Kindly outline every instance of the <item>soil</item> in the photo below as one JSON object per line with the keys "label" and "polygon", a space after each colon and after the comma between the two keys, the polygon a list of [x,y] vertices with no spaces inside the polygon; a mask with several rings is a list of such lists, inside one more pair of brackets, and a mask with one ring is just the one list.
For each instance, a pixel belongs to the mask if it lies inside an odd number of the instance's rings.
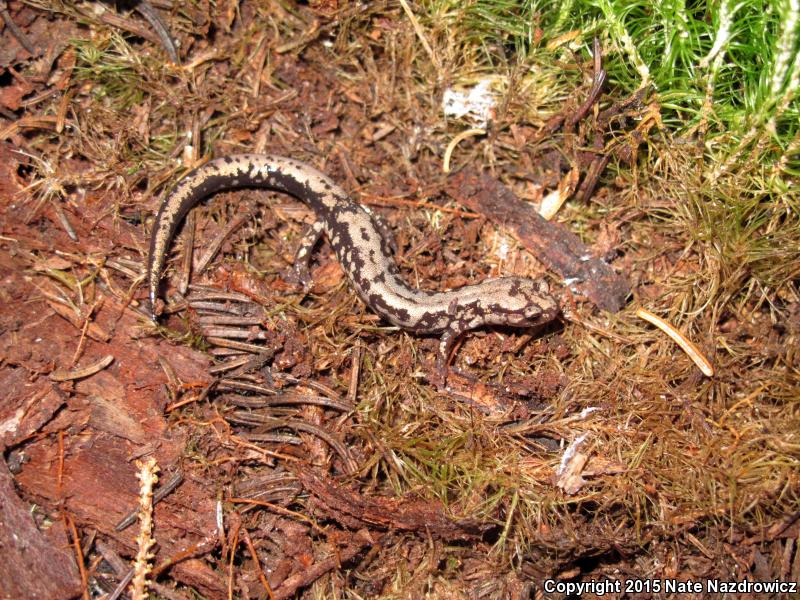
{"label": "soil", "polygon": [[[544,580],[800,580],[796,415],[787,409],[796,380],[797,302],[780,298],[792,318],[777,323],[755,302],[689,323],[693,339],[717,364],[711,381],[665,336],[634,318],[635,306],[672,294],[671,281],[699,273],[708,265],[687,248],[687,232],[663,228],[649,216],[662,209],[657,185],[635,197],[626,174],[635,169],[652,124],[646,96],[592,95],[599,65],[575,58],[575,95],[540,121],[518,121],[513,93],[483,143],[469,137],[455,149],[453,173],[442,172],[442,154],[460,127],[442,117],[440,102],[453,74],[419,71],[425,57],[414,29],[394,3],[255,3],[152,3],[179,42],[182,65],[172,64],[147,20],[123,7],[8,2],[7,14],[26,39],[22,44],[8,25],[0,36],[0,548],[0,598],[65,598],[110,595],[143,567],[158,598],[258,598],[539,598]],[[152,218],[170,184],[206,158],[241,152],[290,154],[323,170],[386,222],[395,240],[398,264],[406,279],[425,289],[446,289],[500,275],[544,277],[563,303],[563,318],[538,331],[495,328],[468,335],[455,353],[449,391],[438,393],[429,380],[438,340],[408,334],[386,325],[356,298],[326,243],[315,253],[312,290],[304,294],[290,280],[292,257],[311,211],[287,196],[250,190],[219,194],[191,215],[175,247],[158,324],[150,322],[142,276]],[[541,218],[534,204],[562,183],[571,200],[554,223]],[[155,498],[141,497],[137,474],[150,456],[161,470]],[[145,539],[155,540],[148,566],[133,568],[133,558]],[[154,530],[140,533],[137,513],[153,505]],[[625,597],[651,597],[642,589]],[[731,465],[730,456],[753,459]]]}

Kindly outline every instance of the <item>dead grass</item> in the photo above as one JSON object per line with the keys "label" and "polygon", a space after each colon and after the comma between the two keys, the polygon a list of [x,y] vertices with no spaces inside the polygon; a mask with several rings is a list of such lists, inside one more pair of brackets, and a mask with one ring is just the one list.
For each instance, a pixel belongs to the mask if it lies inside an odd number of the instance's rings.
{"label": "dead grass", "polygon": [[[449,516],[491,525],[476,544],[446,542],[411,533],[388,535],[350,578],[337,571],[315,582],[303,597],[504,597],[527,580],[556,575],[596,578],[619,569],[644,575],[737,578],[753,567],[736,547],[757,548],[771,559],[775,578],[786,576],[774,557],[783,552],[779,536],[757,543],[775,523],[798,510],[800,364],[798,360],[800,244],[797,191],[768,194],[757,165],[708,184],[702,159],[690,139],[673,139],[671,132],[653,130],[647,147],[633,164],[612,164],[589,204],[570,202],[557,218],[590,241],[619,254],[615,265],[634,281],[633,301],[618,315],[600,314],[583,305],[573,319],[516,349],[520,334],[490,331],[468,337],[459,349],[460,364],[493,382],[551,381],[546,393],[529,395],[525,421],[509,423],[508,415],[485,415],[434,391],[421,377],[436,344],[381,325],[342,282],[326,247],[320,255],[316,287],[307,299],[287,292],[283,279],[300,229],[289,201],[254,193],[231,194],[207,204],[198,219],[198,234],[210,239],[244,202],[266,202],[253,223],[235,233],[203,280],[237,289],[263,303],[263,329],[278,354],[272,369],[316,381],[347,395],[355,348],[363,350],[354,412],[349,420],[315,415],[345,441],[360,467],[350,478],[365,495],[413,496],[440,502]],[[165,65],[160,49],[142,45],[104,28],[69,46],[76,62],[67,90],[73,95],[65,135],[42,131],[16,140],[29,153],[54,155],[69,194],[84,186],[120,218],[137,223],[144,239],[160,193],[199,157],[245,151],[270,151],[310,161],[360,196],[445,204],[440,158],[449,140],[468,125],[442,117],[442,90],[492,75],[503,100],[490,136],[463,141],[454,164],[484,166],[525,198],[553,189],[568,166],[581,165],[581,142],[623,137],[632,127],[620,123],[614,131],[591,132],[592,118],[581,124],[580,138],[561,132],[531,144],[535,134],[557,111],[580,104],[590,86],[590,63],[581,52],[554,50],[515,54],[490,39],[492,28],[465,34],[456,8],[441,4],[419,14],[431,56],[399,7],[379,2],[364,10],[343,8],[338,22],[289,4],[237,5],[238,12],[223,4],[207,14],[216,29],[214,47],[176,26],[181,42],[191,43],[183,70]],[[397,261],[410,281],[431,289],[450,287],[501,273],[537,276],[542,270],[522,249],[500,258],[494,228],[444,211],[403,207],[377,209],[391,225],[401,251]],[[257,475],[252,465],[224,466],[227,448],[200,431],[185,456],[189,469],[233,483]],[[637,305],[646,307],[672,322],[712,359],[717,375],[705,379],[667,337],[634,316]],[[565,445],[581,437],[587,462],[579,489],[570,495],[555,484]],[[188,406],[182,422],[200,421],[226,406],[212,397],[213,406]],[[199,327],[171,320],[174,339],[197,344]],[[297,452],[332,471],[342,470],[330,453]],[[57,98],[37,108],[43,115],[56,110]],[[302,499],[288,498],[293,511],[304,511]],[[143,260],[144,240],[134,253]]]}

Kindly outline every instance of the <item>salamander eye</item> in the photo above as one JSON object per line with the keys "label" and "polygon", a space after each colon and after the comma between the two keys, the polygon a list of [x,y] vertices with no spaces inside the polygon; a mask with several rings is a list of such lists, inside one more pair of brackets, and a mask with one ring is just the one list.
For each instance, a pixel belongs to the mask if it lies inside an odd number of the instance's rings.
{"label": "salamander eye", "polygon": [[541,308],[537,305],[532,303],[524,309],[524,313],[526,318],[532,320],[537,318],[541,316],[542,312]]}

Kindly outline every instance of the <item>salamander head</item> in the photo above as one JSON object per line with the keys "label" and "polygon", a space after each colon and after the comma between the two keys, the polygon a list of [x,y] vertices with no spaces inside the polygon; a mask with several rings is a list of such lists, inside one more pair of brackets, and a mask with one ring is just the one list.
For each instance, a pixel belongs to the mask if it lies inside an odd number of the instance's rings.
{"label": "salamander head", "polygon": [[536,280],[525,278],[509,277],[496,280],[497,287],[486,305],[486,324],[501,325],[508,325],[516,327],[530,327],[543,324],[555,319],[560,310],[557,301],[550,293],[548,284],[541,280]]}

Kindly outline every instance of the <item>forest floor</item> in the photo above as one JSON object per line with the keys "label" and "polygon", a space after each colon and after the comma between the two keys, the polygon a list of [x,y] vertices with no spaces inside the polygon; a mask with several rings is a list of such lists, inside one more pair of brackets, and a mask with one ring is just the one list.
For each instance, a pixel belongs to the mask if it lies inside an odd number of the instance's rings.
{"label": "forest floor", "polygon": [[[131,562],[143,540],[154,540],[150,591],[162,598],[562,598],[543,589],[544,582],[621,581],[628,598],[650,598],[666,580],[707,581],[800,581],[800,474],[799,231],[795,205],[766,210],[763,197],[743,196],[735,172],[711,188],[701,180],[702,142],[669,135],[654,96],[593,87],[603,63],[574,50],[536,62],[508,60],[489,69],[454,39],[430,37],[396,2],[225,2],[153,3],[179,43],[180,64],[173,64],[146,19],[98,3],[8,2],[8,14],[32,48],[25,50],[6,25],[0,38],[0,518],[0,546],[10,549],[0,568],[2,597],[98,597],[149,571]],[[187,172],[210,158],[246,152],[288,155],[322,170],[383,219],[393,233],[402,276],[419,288],[444,290],[506,274],[545,279],[562,304],[562,316],[539,330],[483,329],[464,336],[450,361],[455,369],[445,391],[429,381],[439,340],[389,327],[356,297],[326,241],[315,252],[312,289],[305,294],[290,282],[293,255],[312,211],[291,197],[261,190],[219,193],[192,212],[173,246],[157,325],[150,320],[144,276],[152,220],[165,194]],[[443,97],[481,88],[496,102],[482,134],[475,123],[444,113]],[[152,457],[160,470],[152,532],[142,534],[134,512],[150,503],[137,477]],[[644,310],[659,315],[691,341],[706,374],[669,336],[641,317]],[[536,208],[557,196],[566,201],[550,223],[539,219]]]}

